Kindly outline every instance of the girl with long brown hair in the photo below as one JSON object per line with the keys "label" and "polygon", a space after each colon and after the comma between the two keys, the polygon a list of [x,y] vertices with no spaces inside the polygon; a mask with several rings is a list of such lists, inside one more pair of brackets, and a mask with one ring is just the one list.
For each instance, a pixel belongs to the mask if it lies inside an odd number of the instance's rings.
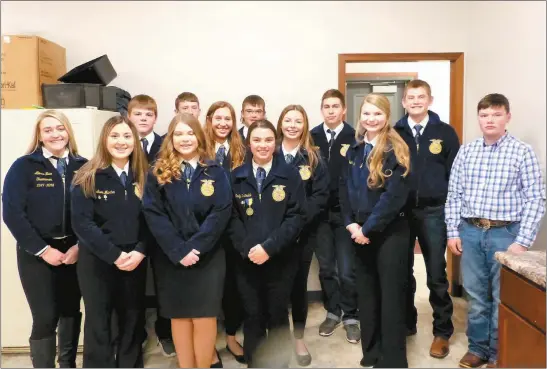
{"label": "girl with long brown hair", "polygon": [[[240,135],[236,128],[236,114],[232,105],[224,101],[217,101],[210,106],[207,112],[204,130],[208,146],[207,154],[209,158],[216,160],[225,170],[229,177],[232,170],[242,165],[245,157],[245,148]],[[224,315],[224,323],[226,338],[226,349],[240,363],[245,363],[242,346],[236,339],[236,333],[243,323],[244,315],[240,294],[237,288],[235,266],[238,256],[226,232],[221,241],[226,252],[226,274],[222,304]],[[212,367],[222,367],[222,362],[215,351]]]}
{"label": "girl with long brown hair", "polygon": [[390,124],[390,102],[385,96],[377,94],[368,94],[362,102],[356,133],[356,143],[349,148],[347,154],[348,164],[343,173],[340,185],[340,199],[343,221],[354,242],[356,253],[356,269],[358,300],[360,316],[363,356],[360,365],[366,367],[407,367],[406,348],[406,292],[408,281],[408,248],[409,227],[403,208],[407,200],[409,189],[407,180],[410,168],[409,148]]}
{"label": "girl with long brown hair", "polygon": [[[83,367],[143,367],[142,344],[144,330],[144,305],[146,274],[145,251],[149,239],[141,204],[147,166],[145,154],[140,148],[138,132],[132,123],[119,115],[109,119],[103,126],[94,157],[78,171],[74,179],[72,192],[72,223],[81,246],[78,274],[86,311],[83,362]],[[111,341],[111,319],[113,310],[117,312],[118,336],[117,353],[113,352]]]}
{"label": "girl with long brown hair", "polygon": [[70,221],[70,185],[73,175],[87,160],[78,155],[78,150],[69,120],[63,113],[53,110],[47,110],[40,114],[36,121],[33,137],[27,153],[15,161],[6,174],[2,196],[4,221],[16,240],[19,276],[32,314],[32,330],[29,340],[32,362],[34,367],[55,367],[56,343],[56,328],[58,339],[59,351],[58,362],[60,367],[75,367],[75,363],[81,322],[80,304],[81,294],[79,289],[75,263],[78,259],[79,250],[78,241],[72,229]]}
{"label": "girl with long brown hair", "polygon": [[325,163],[321,157],[318,148],[314,146],[309,130],[309,122],[305,109],[299,105],[289,105],[283,109],[278,120],[277,131],[280,143],[277,151],[283,155],[287,163],[297,168],[305,187],[307,203],[306,210],[305,225],[294,248],[294,257],[297,261],[291,295],[291,306],[295,343],[295,350],[297,361],[300,366],[306,366],[310,364],[312,358],[303,340],[308,311],[307,288],[308,274],[317,240],[316,235],[319,213],[325,209],[329,194],[329,174]]}
{"label": "girl with long brown hair", "polygon": [[149,175],[143,199],[144,210],[147,222],[159,246],[152,251],[151,260],[155,273],[160,316],[171,319],[172,334],[180,368],[210,368],[214,354],[217,329],[217,317],[220,313],[226,265],[224,251],[219,241],[229,221],[232,207],[232,195],[228,178],[223,168],[214,161],[207,160],[207,143],[199,121],[190,114],[178,114],[171,122],[161,147],[157,161]]}

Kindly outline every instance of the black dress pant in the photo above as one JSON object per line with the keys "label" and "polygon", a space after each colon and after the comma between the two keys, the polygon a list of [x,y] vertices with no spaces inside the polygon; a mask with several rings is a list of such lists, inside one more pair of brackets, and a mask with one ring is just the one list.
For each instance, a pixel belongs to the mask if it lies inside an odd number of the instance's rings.
{"label": "black dress pant", "polygon": [[[159,340],[168,339],[172,339],[171,322],[169,318],[162,317],[159,312],[159,308],[156,308],[157,315],[155,323],[155,332]],[[157,281],[152,263],[150,261],[150,257],[147,261],[148,266],[148,270],[152,272],[153,277],[154,281],[156,303],[159,307],[159,303],[157,298],[158,294],[158,289],[156,281]],[[149,248],[149,255],[152,247],[160,247],[156,244]]]}
{"label": "black dress pant", "polygon": [[[105,263],[84,247],[80,247],[80,253],[77,271],[85,307],[84,342],[83,367],[110,368],[118,367],[125,368],[143,367],[142,348],[145,321],[144,304],[147,260],[143,260],[137,268],[130,272],[121,271],[116,266]],[[117,352],[114,353],[112,342],[111,321],[113,311],[117,312],[118,334]],[[125,252],[131,251],[132,247],[126,250],[122,247]]]}
{"label": "black dress pant", "polygon": [[[19,274],[24,292],[26,296],[31,312],[33,321],[30,339],[37,340],[55,336],[59,317],[77,318],[80,314],[80,305],[81,295],[77,277],[76,264],[68,265],[52,266],[39,257],[30,254],[18,246],[17,251],[17,258]],[[71,247],[77,243],[77,239],[73,236],[62,239],[51,239],[45,240],[50,246],[62,252],[66,252]]]}
{"label": "black dress pant", "polygon": [[444,205],[434,207],[416,208],[409,212],[410,235],[409,242],[409,277],[410,285],[407,296],[407,328],[411,330],[415,328],[417,323],[417,311],[414,305],[414,299],[416,288],[416,281],[413,274],[414,254],[414,248],[416,237],[418,239],[424,259],[427,275],[427,285],[430,292],[429,299],[433,312],[433,336],[449,339],[453,333],[454,329],[452,321],[453,306],[451,298],[448,292],[449,285],[446,272],[446,261],[445,257],[447,238],[444,209]]}
{"label": "black dress pant", "polygon": [[239,289],[237,283],[236,270],[236,266],[238,259],[242,259],[230,243],[225,246],[226,254],[226,271],[222,304],[224,318],[225,334],[231,336],[235,336],[237,331],[241,326],[243,322],[245,314]]}
{"label": "black dress pant", "polygon": [[372,233],[368,235],[371,243],[364,245],[355,244],[358,300],[360,316],[361,340],[364,362],[368,366],[392,368],[401,367],[408,367],[406,352],[406,323],[405,308],[408,273],[408,254],[407,249],[409,229],[407,219],[399,217],[381,233]]}
{"label": "black dress pant", "polygon": [[290,332],[288,313],[288,307],[295,265],[292,250],[286,250],[284,254],[274,256],[262,265],[256,265],[248,259],[238,261],[237,280],[245,310],[244,333],[244,354],[249,367],[288,367],[291,355]]}
{"label": "black dress pant", "polygon": [[298,241],[294,256],[296,263],[294,279],[290,298],[292,319],[294,330],[293,334],[296,339],[303,339],[308,313],[308,301],[307,290],[308,276],[315,248],[316,240],[315,230],[312,232],[306,232],[301,235]]}

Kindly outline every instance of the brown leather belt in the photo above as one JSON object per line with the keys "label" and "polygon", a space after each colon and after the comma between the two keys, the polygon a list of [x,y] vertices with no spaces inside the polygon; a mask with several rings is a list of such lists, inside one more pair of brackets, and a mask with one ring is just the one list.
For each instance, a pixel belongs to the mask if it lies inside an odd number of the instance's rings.
{"label": "brown leather belt", "polygon": [[506,226],[514,222],[510,221],[492,220],[481,218],[468,218],[467,220],[472,224],[478,227],[486,230],[492,228]]}

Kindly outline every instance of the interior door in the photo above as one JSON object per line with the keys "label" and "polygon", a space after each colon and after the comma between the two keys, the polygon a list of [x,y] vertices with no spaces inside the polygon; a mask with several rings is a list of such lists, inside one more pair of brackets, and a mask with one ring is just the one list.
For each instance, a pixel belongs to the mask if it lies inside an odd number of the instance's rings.
{"label": "interior door", "polygon": [[405,85],[407,81],[396,81],[360,80],[358,81],[348,81],[347,88],[347,98],[346,96],[347,106],[346,121],[355,128],[360,114],[359,109],[364,98],[370,93],[376,93],[385,95],[388,99],[390,103],[391,113],[391,124],[394,125],[406,112],[402,105],[402,99]]}

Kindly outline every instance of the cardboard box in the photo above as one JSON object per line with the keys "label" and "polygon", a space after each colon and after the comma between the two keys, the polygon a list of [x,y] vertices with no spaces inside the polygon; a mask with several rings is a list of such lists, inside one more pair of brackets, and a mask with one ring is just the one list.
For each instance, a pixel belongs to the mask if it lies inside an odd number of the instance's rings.
{"label": "cardboard box", "polygon": [[58,83],[57,79],[66,73],[66,49],[57,44],[38,36],[12,35],[2,35],[1,64],[1,109],[14,109],[29,108],[33,105],[42,106],[42,99],[41,84],[46,83],[51,84]]}

